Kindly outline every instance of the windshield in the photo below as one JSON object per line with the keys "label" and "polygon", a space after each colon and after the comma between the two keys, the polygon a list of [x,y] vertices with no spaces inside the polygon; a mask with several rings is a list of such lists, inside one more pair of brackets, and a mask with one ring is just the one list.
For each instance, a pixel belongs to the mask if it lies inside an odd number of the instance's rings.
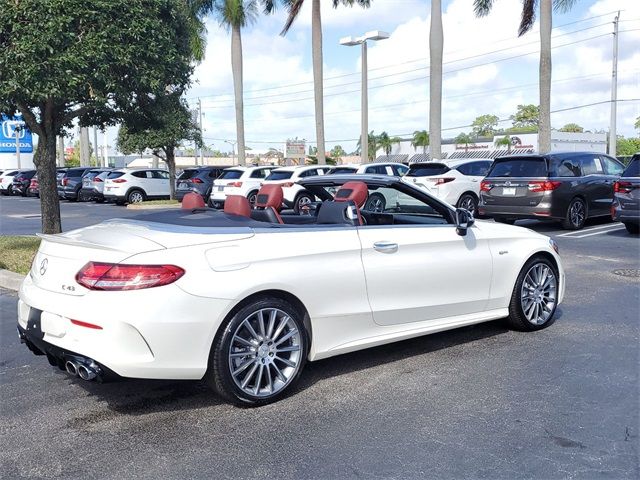
{"label": "windshield", "polygon": [[194,177],[198,174],[198,170],[196,169],[187,169],[183,171],[179,177],[180,180],[185,180],[190,179]]}
{"label": "windshield", "polygon": [[243,170],[226,170],[217,178],[220,179],[237,179],[241,178],[244,172]]}
{"label": "windshield", "polygon": [[445,173],[451,169],[449,167],[441,163],[431,163],[425,164],[411,165],[408,172],[407,172],[406,176],[411,177],[432,176],[435,175],[440,175]]}
{"label": "windshield", "polygon": [[274,170],[266,177],[266,181],[273,180],[281,180],[290,179],[292,176],[293,172],[291,171],[280,171]]}
{"label": "windshield", "polygon": [[496,160],[487,175],[487,177],[544,177],[548,176],[546,163],[543,158],[537,158],[522,158],[502,159]]}
{"label": "windshield", "polygon": [[622,177],[640,177],[640,157],[634,157],[622,175]]}

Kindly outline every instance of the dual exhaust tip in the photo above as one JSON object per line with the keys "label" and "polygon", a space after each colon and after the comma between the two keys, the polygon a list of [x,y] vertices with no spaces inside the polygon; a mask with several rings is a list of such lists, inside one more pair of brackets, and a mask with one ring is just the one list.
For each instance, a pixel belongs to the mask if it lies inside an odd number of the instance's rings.
{"label": "dual exhaust tip", "polygon": [[86,359],[79,360],[79,359],[74,358],[66,361],[65,364],[65,368],[68,374],[75,377],[79,377],[83,380],[88,381],[93,381],[101,375],[100,367],[92,360]]}

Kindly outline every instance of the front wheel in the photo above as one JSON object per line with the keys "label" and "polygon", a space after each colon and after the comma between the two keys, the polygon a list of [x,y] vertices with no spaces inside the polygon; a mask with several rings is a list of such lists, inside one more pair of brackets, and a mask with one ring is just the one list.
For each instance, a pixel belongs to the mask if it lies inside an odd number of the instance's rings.
{"label": "front wheel", "polygon": [[470,212],[475,219],[477,217],[477,213],[478,201],[474,195],[468,193],[464,193],[458,201],[457,207],[465,209]]}
{"label": "front wheel", "polygon": [[313,202],[314,200],[312,196],[306,193],[302,193],[297,196],[295,201],[294,204],[294,213],[299,214],[303,208]]}
{"label": "front wheel", "polygon": [[236,312],[221,329],[217,335],[211,350],[206,380],[221,396],[235,403],[248,406],[257,406],[275,401],[289,391],[298,378],[304,366],[308,352],[308,339],[303,320],[304,315],[288,302],[280,298],[266,297],[250,303]]}
{"label": "front wheel", "polygon": [[247,198],[252,208],[255,204],[257,197],[258,191],[251,191],[247,196]]}
{"label": "front wheel", "polygon": [[145,199],[145,196],[143,192],[139,190],[132,190],[127,196],[127,203],[132,204],[142,203]]}
{"label": "front wheel", "polygon": [[562,225],[564,229],[571,230],[579,230],[583,228],[587,218],[587,207],[585,202],[580,198],[574,198],[569,205],[564,219]]}
{"label": "front wheel", "polygon": [[509,316],[507,320],[510,326],[515,329],[525,331],[533,331],[543,329],[555,322],[554,315],[557,305],[559,288],[558,273],[556,268],[551,261],[543,257],[534,257],[527,262],[520,272],[513,290],[509,308]]}
{"label": "front wheel", "polygon": [[369,196],[365,204],[364,210],[380,213],[384,212],[386,207],[386,200],[384,196],[378,193],[374,193]]}
{"label": "front wheel", "polygon": [[640,233],[640,225],[633,223],[624,223],[625,227],[628,232],[632,234],[636,234]]}

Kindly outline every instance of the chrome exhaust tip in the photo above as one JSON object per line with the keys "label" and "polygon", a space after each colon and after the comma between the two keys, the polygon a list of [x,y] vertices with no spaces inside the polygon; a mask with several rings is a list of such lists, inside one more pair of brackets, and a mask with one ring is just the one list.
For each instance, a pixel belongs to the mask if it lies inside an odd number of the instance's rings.
{"label": "chrome exhaust tip", "polygon": [[68,373],[74,377],[78,375],[78,365],[71,361],[67,361],[65,364],[65,368],[67,372]]}
{"label": "chrome exhaust tip", "polygon": [[93,369],[88,367],[84,365],[80,365],[77,370],[78,374],[80,378],[86,381],[90,381],[94,380],[97,376],[97,374]]}

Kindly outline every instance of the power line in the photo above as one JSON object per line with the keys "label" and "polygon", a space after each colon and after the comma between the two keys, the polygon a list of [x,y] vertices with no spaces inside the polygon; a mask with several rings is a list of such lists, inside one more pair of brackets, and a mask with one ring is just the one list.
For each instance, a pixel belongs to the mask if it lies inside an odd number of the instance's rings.
{"label": "power line", "polygon": [[[248,90],[244,93],[261,92],[271,90],[313,84],[313,81],[307,81],[298,83]],[[594,16],[560,25],[552,28],[553,30],[599,18],[616,13],[617,11]],[[390,65],[373,68],[370,68],[369,71],[375,71],[427,60],[425,58],[417,59]],[[187,97],[187,99],[208,98],[226,96],[233,96],[233,93],[215,94]],[[595,26],[589,27],[571,32],[560,34],[551,38],[555,38],[595,28],[609,24],[611,22],[607,22]],[[360,72],[354,72],[330,77],[325,77],[324,81],[346,77],[360,74]],[[507,41],[514,41],[513,37],[491,42],[489,45],[500,43]],[[470,50],[468,49],[461,49],[453,51],[445,52],[445,54],[450,54]],[[529,42],[518,46],[522,46],[537,42]],[[532,30],[532,34],[538,32]],[[487,54],[494,53],[489,51]]]}

